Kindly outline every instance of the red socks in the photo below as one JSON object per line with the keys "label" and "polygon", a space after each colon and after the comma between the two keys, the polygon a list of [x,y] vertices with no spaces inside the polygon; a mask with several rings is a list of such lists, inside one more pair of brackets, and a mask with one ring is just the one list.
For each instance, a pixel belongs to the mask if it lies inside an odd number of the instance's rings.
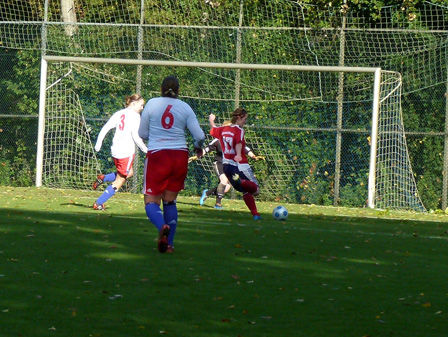
{"label": "red socks", "polygon": [[[247,193],[246,192],[243,196],[243,199],[245,203],[253,215],[259,215],[258,211],[256,206],[255,199],[251,194]],[[251,183],[255,185],[255,186],[257,185],[249,181]]]}

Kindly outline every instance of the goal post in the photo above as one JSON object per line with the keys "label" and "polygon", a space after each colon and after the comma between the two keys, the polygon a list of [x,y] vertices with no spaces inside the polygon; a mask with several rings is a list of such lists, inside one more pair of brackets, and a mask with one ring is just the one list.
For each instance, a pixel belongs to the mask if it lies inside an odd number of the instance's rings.
{"label": "goal post", "polygon": [[[382,69],[377,67],[317,66],[291,65],[267,64],[225,63],[193,62],[124,59],[84,57],[52,56],[47,55],[42,57],[41,77],[40,82],[39,123],[36,174],[36,186],[43,186],[43,166],[45,146],[46,97],[48,62],[77,63],[110,64],[129,66],[171,67],[180,68],[215,69],[225,69],[253,71],[293,72],[330,73],[359,74],[371,74],[373,78],[373,86],[370,91],[369,97],[371,109],[370,152],[368,169],[367,190],[367,198],[366,203],[369,208],[378,208],[377,200],[384,201],[384,197],[378,195],[378,189],[384,187],[401,189],[401,186],[377,181],[378,171],[377,153],[378,137],[379,133],[378,128],[380,117],[382,101],[382,96],[387,97],[387,93],[382,93]],[[415,205],[402,205],[400,200],[398,207],[393,206],[390,208],[399,208],[416,209]],[[294,161],[295,155],[288,160],[278,159],[285,165]],[[380,163],[383,168],[383,172],[394,174],[393,170],[384,169],[384,163]],[[317,130],[303,128],[300,131],[313,132]],[[290,171],[305,169],[309,169],[295,166]],[[296,172],[288,172],[289,176],[294,176]],[[273,173],[271,177],[276,178],[277,173]],[[399,122],[401,115],[394,122]],[[409,162],[405,166],[410,169]],[[297,190],[301,184],[297,183]],[[415,193],[411,190],[408,194]],[[397,109],[394,105],[391,109]],[[383,208],[384,203],[379,206]],[[416,203],[414,199],[411,203]]]}

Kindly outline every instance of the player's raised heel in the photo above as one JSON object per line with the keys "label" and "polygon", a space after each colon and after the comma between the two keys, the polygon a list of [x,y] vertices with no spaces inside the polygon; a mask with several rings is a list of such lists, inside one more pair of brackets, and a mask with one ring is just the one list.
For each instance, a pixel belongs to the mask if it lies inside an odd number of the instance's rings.
{"label": "player's raised heel", "polygon": [[203,189],[202,195],[200,199],[199,204],[202,206],[207,198],[208,197],[206,193],[207,193],[208,190],[206,188],[204,191]]}
{"label": "player's raised heel", "polygon": [[158,245],[158,249],[160,253],[165,253],[167,250],[169,245],[168,244],[168,238],[170,231],[170,226],[166,225],[163,225],[160,231],[159,236]]}
{"label": "player's raised heel", "polygon": [[101,174],[99,175],[98,175],[96,180],[95,181],[92,186],[93,190],[96,190],[98,187],[99,186],[104,183],[104,181],[105,175]]}

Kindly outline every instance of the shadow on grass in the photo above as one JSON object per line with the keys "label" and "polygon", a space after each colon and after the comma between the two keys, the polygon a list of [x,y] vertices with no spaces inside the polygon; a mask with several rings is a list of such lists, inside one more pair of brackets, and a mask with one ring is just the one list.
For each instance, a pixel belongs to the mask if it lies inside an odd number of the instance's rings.
{"label": "shadow on grass", "polygon": [[396,220],[384,220],[337,216],[291,214],[286,222],[275,221],[265,214],[263,221],[253,221],[248,213],[233,209],[217,211],[188,202],[179,202],[180,215],[174,255],[161,254],[156,251],[157,232],[144,215],[141,204],[117,202],[104,212],[93,211],[84,201],[63,202],[46,210],[0,209],[0,231],[2,268],[0,274],[0,307],[2,319],[0,336],[74,336],[74,330],[77,336],[149,336],[164,334],[175,336],[267,336],[296,336],[299,330],[303,336],[423,335],[430,329],[432,337],[445,335],[445,319],[442,314],[447,303],[445,285],[448,274],[446,241],[439,226]]}

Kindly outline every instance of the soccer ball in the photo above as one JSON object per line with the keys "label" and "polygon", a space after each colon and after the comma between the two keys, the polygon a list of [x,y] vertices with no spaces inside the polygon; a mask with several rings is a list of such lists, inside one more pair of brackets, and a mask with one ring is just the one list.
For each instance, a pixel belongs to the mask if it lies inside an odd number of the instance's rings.
{"label": "soccer ball", "polygon": [[289,214],[288,210],[283,206],[277,206],[273,211],[273,215],[274,219],[279,220],[286,220]]}

